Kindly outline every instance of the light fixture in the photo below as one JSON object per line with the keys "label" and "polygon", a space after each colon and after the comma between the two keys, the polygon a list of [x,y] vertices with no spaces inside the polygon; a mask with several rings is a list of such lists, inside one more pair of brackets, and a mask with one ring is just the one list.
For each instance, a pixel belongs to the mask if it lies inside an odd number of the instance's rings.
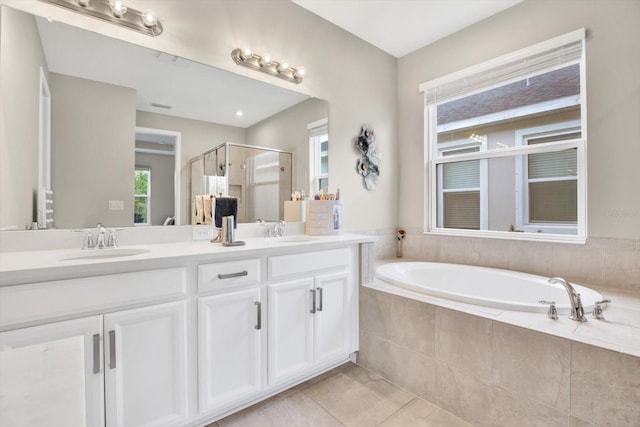
{"label": "light fixture", "polygon": [[160,22],[152,11],[147,9],[142,12],[132,8],[128,8],[123,1],[115,0],[39,0],[39,1],[59,6],[112,23],[131,29],[150,36],[158,36],[163,32],[163,28]]}
{"label": "light fixture", "polygon": [[236,112],[236,116],[240,117],[243,116],[243,112],[239,110],[239,111]]}
{"label": "light fixture", "polygon": [[231,53],[231,57],[237,64],[265,72],[271,75],[279,77],[291,82],[297,83],[301,83],[305,74],[304,68],[300,67],[296,68],[292,67],[287,63],[277,61],[267,55],[259,55],[249,49],[244,49],[236,48]]}

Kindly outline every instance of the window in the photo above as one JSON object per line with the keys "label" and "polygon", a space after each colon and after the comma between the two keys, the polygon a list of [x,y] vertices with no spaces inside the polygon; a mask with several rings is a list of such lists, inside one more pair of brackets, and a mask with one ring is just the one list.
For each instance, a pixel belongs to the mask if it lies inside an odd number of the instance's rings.
{"label": "window", "polygon": [[140,167],[136,167],[135,173],[134,194],[134,225],[151,225],[150,212],[150,205],[151,193],[150,188],[151,184],[150,173],[150,168]]}
{"label": "window", "polygon": [[325,118],[312,123],[308,124],[309,135],[311,183],[311,195],[328,187],[328,146],[329,142],[328,137],[328,120]]}
{"label": "window", "polygon": [[580,30],[420,85],[420,90],[425,93],[425,183],[428,196],[426,201],[425,228],[427,232],[541,240],[584,242],[586,237],[585,205],[586,195],[586,107],[584,103],[584,30]]}

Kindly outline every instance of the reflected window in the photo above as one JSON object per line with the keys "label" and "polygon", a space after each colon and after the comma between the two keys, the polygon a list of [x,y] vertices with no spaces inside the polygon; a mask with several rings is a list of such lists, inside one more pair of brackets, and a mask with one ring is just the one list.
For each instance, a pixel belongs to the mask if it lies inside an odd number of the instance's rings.
{"label": "reflected window", "polygon": [[311,194],[321,191],[327,188],[329,184],[328,167],[329,152],[328,151],[329,138],[328,131],[328,123],[327,118],[308,124],[309,134],[310,148]]}
{"label": "reflected window", "polygon": [[425,146],[427,156],[426,181],[429,207],[425,216],[426,230],[436,232],[495,236],[500,233],[518,233],[517,238],[565,240],[584,240],[586,235],[585,213],[586,181],[584,170],[586,159],[584,131],[586,116],[583,101],[583,43],[584,31],[579,31],[421,85],[421,90],[425,92],[427,127]]}
{"label": "reflected window", "polygon": [[151,225],[150,214],[151,190],[150,192],[151,180],[150,175],[151,171],[150,168],[142,167],[136,167],[135,172],[134,197],[134,225]]}

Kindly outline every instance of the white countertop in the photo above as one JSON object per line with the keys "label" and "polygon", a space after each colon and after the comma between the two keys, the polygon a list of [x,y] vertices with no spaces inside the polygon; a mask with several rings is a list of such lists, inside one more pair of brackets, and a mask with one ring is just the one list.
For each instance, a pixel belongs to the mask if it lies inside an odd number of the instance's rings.
{"label": "white countertop", "polygon": [[[267,253],[276,255],[280,253],[289,252],[293,246],[304,250],[319,250],[341,244],[353,244],[376,241],[374,236],[343,234],[334,236],[316,236],[292,235],[281,238],[267,239],[260,237],[243,238],[247,245],[226,247],[219,243],[212,243],[208,240],[147,244],[125,245],[119,246],[118,250],[135,249],[143,249],[147,251],[137,255],[97,258],[79,258],[62,260],[70,255],[80,255],[85,252],[80,249],[55,249],[51,250],[4,252],[0,253],[0,285],[20,284],[34,281],[55,280],[67,275],[100,274],[108,274],[109,270],[137,268],[156,268],[169,262],[183,261],[187,258],[200,261],[205,260],[213,261],[227,259],[231,257],[262,255]],[[110,249],[88,249],[87,252],[108,255]]]}
{"label": "white countertop", "polygon": [[[610,299],[612,303],[603,305],[604,320],[599,320],[592,318],[590,312],[587,316],[588,321],[583,323],[570,320],[567,315],[560,315],[557,320],[548,319],[544,313],[523,312],[485,307],[459,302],[415,292],[381,281],[376,280],[373,284],[365,285],[370,288],[454,310],[528,329],[618,352],[640,358],[640,293],[623,291],[609,288],[594,288],[606,299]],[[388,260],[378,263],[396,262],[413,261],[408,259]]]}

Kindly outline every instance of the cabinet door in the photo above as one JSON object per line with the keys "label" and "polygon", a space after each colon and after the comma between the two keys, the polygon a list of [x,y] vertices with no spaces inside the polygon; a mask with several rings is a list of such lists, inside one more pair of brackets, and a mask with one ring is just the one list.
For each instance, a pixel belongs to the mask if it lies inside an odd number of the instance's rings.
{"label": "cabinet door", "polygon": [[241,291],[231,292],[198,299],[198,327],[199,391],[199,411],[203,413],[251,396],[261,390],[261,345],[262,327],[260,287]]}
{"label": "cabinet door", "polygon": [[268,349],[269,383],[273,384],[290,377],[313,366],[313,318],[311,301],[313,294],[313,278],[299,280],[270,285],[268,289],[269,318]]}
{"label": "cabinet door", "polygon": [[104,406],[101,341],[102,327],[102,316],[96,316],[0,333],[0,424],[12,427],[58,425],[68,427],[104,426]]}
{"label": "cabinet door", "polygon": [[314,320],[314,328],[315,340],[314,344],[315,354],[314,361],[318,364],[343,357],[348,353],[350,332],[349,325],[350,302],[349,297],[349,275],[347,271],[340,273],[317,276],[315,280],[315,291],[317,295],[317,305]]}
{"label": "cabinet door", "polygon": [[107,426],[113,427],[173,426],[183,424],[187,417],[186,319],[184,302],[175,302],[136,309],[105,315],[105,346],[106,416]]}

